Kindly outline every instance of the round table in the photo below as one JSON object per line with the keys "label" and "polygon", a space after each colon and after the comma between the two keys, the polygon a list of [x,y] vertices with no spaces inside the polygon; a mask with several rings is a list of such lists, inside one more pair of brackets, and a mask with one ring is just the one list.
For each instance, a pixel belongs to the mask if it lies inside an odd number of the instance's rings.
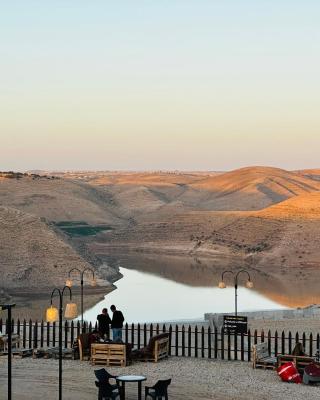
{"label": "round table", "polygon": [[139,375],[121,375],[116,378],[117,382],[121,382],[121,387],[120,396],[121,400],[124,400],[125,398],[125,383],[127,382],[132,383],[137,382],[138,384],[138,400],[141,400],[142,398],[142,383],[144,380],[145,382],[147,378],[145,376]]}

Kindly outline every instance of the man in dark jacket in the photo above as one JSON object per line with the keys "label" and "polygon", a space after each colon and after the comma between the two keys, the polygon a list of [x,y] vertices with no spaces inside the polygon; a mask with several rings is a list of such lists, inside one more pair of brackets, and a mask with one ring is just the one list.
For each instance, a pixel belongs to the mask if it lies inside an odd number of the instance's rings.
{"label": "man in dark jacket", "polygon": [[109,325],[111,324],[111,320],[109,316],[107,308],[105,308],[102,310],[102,314],[101,314],[97,316],[98,324],[98,329],[101,336],[101,337],[105,339],[109,339]]}
{"label": "man in dark jacket", "polygon": [[111,326],[113,334],[113,341],[122,341],[122,331],[124,319],[124,317],[121,311],[116,309],[116,305],[111,305],[111,307],[110,308],[113,314],[112,320],[111,322]]}

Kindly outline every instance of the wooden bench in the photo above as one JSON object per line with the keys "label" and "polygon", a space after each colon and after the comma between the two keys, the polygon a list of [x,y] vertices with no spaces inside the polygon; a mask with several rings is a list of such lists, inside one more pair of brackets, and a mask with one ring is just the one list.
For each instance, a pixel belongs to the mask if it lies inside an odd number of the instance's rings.
{"label": "wooden bench", "polygon": [[265,342],[259,344],[253,345],[252,349],[253,353],[253,365],[252,363],[253,368],[274,369],[276,368],[277,364],[277,358],[269,355],[268,344]]}
{"label": "wooden bench", "polygon": [[[8,348],[8,335],[4,335],[0,336],[0,352],[4,353],[2,354],[7,354]],[[20,335],[16,334],[12,334],[12,351],[15,347],[16,350],[20,345]]]}
{"label": "wooden bench", "polygon": [[314,362],[314,358],[312,357],[306,356],[286,355],[278,355],[278,366],[280,366],[288,362],[293,362],[301,375],[304,371],[304,368],[312,362]]}
{"label": "wooden bench", "polygon": [[126,365],[126,344],[114,343],[92,343],[91,346],[91,364],[94,365],[101,364],[109,366],[113,365],[125,367]]}
{"label": "wooden bench", "polygon": [[161,334],[151,337],[147,346],[143,348],[136,350],[132,352],[132,359],[139,361],[150,361],[157,362],[162,359],[168,357],[169,353],[169,333],[161,333]]}

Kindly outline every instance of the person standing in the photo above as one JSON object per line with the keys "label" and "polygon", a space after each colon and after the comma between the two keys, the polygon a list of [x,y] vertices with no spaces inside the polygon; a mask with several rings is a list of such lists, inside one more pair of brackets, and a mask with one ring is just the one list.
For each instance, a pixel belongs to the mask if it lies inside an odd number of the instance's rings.
{"label": "person standing", "polygon": [[110,334],[110,330],[109,325],[110,327],[111,321],[110,316],[109,316],[107,308],[103,308],[102,313],[97,316],[98,324],[98,329],[101,336],[101,337],[109,339]]}
{"label": "person standing", "polygon": [[111,307],[110,308],[113,314],[111,325],[113,336],[113,341],[122,341],[122,331],[124,319],[124,317],[121,311],[116,309],[116,305],[111,305]]}

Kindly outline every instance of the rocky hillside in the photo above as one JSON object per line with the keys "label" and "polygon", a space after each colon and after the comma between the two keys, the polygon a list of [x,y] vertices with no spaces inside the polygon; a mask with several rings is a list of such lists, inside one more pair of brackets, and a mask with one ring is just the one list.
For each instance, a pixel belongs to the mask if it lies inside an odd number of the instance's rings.
{"label": "rocky hillside", "polygon": [[90,266],[87,262],[75,252],[73,248],[64,241],[40,218],[15,209],[0,206],[0,257],[1,263],[0,288],[8,289],[21,287],[30,289],[51,288],[57,285],[63,285],[68,272],[73,267],[84,268]]}

